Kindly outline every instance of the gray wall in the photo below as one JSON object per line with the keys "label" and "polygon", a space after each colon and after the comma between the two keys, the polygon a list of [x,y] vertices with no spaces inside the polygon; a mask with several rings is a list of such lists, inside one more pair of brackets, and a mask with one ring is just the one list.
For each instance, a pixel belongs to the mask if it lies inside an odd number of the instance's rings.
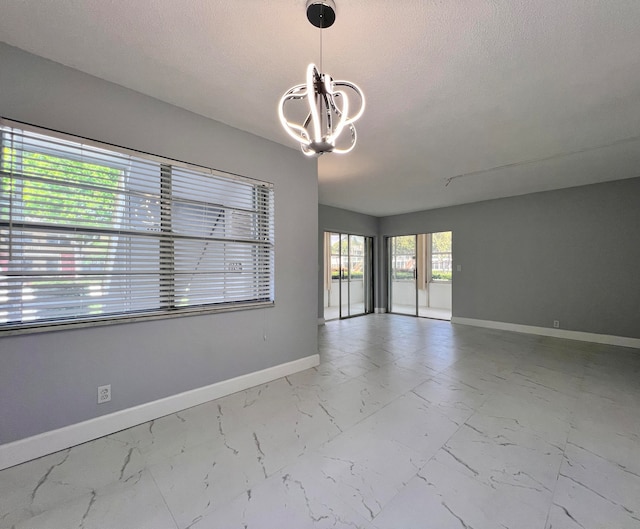
{"label": "gray wall", "polygon": [[[317,164],[298,152],[60,65],[0,44],[0,115],[73,134],[273,182],[276,190],[276,308],[8,337],[0,337],[0,442],[1,444],[317,353]],[[96,406],[97,385],[112,384],[112,402]]]}
{"label": "gray wall", "polygon": [[379,218],[347,210],[319,204],[318,208],[318,216],[319,228],[321,232],[328,231],[338,233],[348,233],[357,235],[374,236],[378,235],[379,225]]}
{"label": "gray wall", "polygon": [[[318,318],[323,318],[324,310],[323,303],[324,277],[323,273],[324,263],[323,255],[324,251],[323,242],[324,232],[344,233],[374,237],[374,260],[379,252],[377,235],[379,230],[379,218],[325,205],[318,205],[318,222],[319,226],[318,241]],[[374,269],[374,305],[378,308],[378,294],[380,290],[378,282],[380,276]]]}
{"label": "gray wall", "polygon": [[553,320],[559,320],[562,329],[640,338],[640,178],[630,179],[388,217],[380,219],[380,236],[385,236],[452,230],[454,263],[463,267],[461,273],[454,270],[453,291],[453,316],[545,327],[552,327]]}

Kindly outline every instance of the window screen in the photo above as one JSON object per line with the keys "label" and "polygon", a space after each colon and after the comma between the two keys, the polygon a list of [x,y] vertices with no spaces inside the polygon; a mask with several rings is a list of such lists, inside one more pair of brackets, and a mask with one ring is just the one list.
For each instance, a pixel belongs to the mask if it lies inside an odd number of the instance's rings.
{"label": "window screen", "polygon": [[122,149],[2,120],[0,124],[2,147],[0,154],[0,329],[13,329],[73,322],[164,315],[174,313],[228,309],[272,303],[274,250],[273,213],[273,188],[271,184]]}

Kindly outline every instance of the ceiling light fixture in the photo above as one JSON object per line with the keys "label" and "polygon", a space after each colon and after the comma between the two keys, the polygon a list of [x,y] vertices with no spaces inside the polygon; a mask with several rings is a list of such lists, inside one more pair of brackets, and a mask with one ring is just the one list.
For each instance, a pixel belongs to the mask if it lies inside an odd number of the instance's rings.
{"label": "ceiling light fixture", "polygon": [[[320,72],[314,63],[308,65],[306,75],[306,83],[292,87],[281,98],[278,109],[280,121],[286,132],[294,139],[299,142],[303,153],[308,156],[318,156],[326,152],[349,153],[355,146],[358,137],[353,123],[362,116],[365,106],[365,98],[360,88],[353,83],[346,81],[334,81],[328,74]],[[334,0],[308,0],[306,7],[309,22],[320,29],[320,69],[322,69],[322,30],[331,26],[336,19]],[[301,123],[290,121],[285,115],[285,106],[292,101],[306,101],[308,105],[308,112]],[[349,97],[354,93],[360,101],[359,109],[350,116],[352,110]],[[339,137],[346,130],[350,130],[350,136]],[[304,115],[304,111],[299,111],[299,115]]]}

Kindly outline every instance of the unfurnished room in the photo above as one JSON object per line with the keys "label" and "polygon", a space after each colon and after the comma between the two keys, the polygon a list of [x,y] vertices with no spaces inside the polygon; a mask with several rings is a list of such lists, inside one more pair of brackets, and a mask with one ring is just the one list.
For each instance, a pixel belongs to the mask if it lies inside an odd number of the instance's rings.
{"label": "unfurnished room", "polygon": [[399,0],[191,0],[186,2],[101,0],[0,0],[0,529],[640,529],[640,3],[636,0]]}

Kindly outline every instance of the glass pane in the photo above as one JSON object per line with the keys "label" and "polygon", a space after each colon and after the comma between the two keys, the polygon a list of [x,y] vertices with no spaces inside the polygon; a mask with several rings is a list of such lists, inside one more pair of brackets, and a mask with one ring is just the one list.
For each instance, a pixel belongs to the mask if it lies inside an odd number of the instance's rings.
{"label": "glass pane", "polygon": [[349,247],[350,257],[349,261],[350,266],[349,273],[350,278],[349,285],[349,311],[351,316],[365,314],[365,265],[366,261],[365,242],[365,237],[361,236],[351,235]]}
{"label": "glass pane", "polygon": [[349,316],[349,240],[349,236],[345,234],[340,234],[340,295],[340,316],[345,317]]}
{"label": "glass pane", "polygon": [[416,286],[416,235],[410,235],[408,236],[399,236],[390,238],[390,256],[391,262],[390,273],[390,311],[397,313],[416,315],[417,311]]}
{"label": "glass pane", "polygon": [[[429,234],[419,235],[418,251],[419,255],[418,265],[419,289],[418,293],[419,305],[419,316],[424,317],[445,320],[451,320],[452,296],[452,232],[438,232]],[[424,256],[426,266],[422,266],[420,262],[420,256]]]}
{"label": "glass pane", "polygon": [[325,233],[328,239],[325,251],[328,255],[325,265],[330,268],[328,272],[324,271],[327,275],[327,284],[324,292],[324,316],[325,320],[330,320],[340,318],[340,260],[340,236],[336,233]]}
{"label": "glass pane", "polygon": [[452,232],[440,232],[431,234],[431,281],[435,281],[444,282],[452,280]]}

